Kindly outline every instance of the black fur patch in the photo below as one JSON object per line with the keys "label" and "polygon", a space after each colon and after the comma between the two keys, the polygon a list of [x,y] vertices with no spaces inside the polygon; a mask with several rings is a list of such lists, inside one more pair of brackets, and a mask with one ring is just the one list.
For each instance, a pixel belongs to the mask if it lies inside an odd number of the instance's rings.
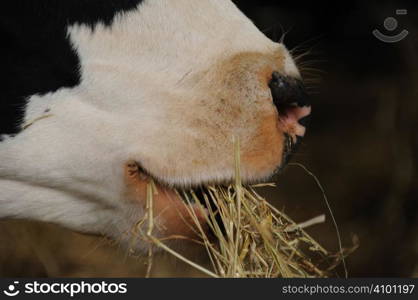
{"label": "black fur patch", "polygon": [[67,26],[76,23],[86,24],[93,28],[99,22],[110,26],[116,14],[136,8],[143,0],[5,0],[0,3],[0,35],[3,43],[0,49],[1,66],[0,71],[1,80],[0,117],[0,134],[14,134],[20,131],[20,122],[22,121],[27,97],[36,94],[43,94],[55,91],[63,87],[73,87],[79,84],[80,80],[79,69],[79,59],[71,47],[67,35]]}

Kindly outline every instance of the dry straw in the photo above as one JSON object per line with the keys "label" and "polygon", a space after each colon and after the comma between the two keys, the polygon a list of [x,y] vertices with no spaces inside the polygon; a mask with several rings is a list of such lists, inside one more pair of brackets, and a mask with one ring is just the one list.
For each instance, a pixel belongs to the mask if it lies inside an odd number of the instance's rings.
{"label": "dry straw", "polygon": [[[162,240],[154,236],[153,195],[157,190],[154,184],[148,185],[147,202],[147,213],[144,219],[139,222],[135,229],[140,237],[150,242],[150,247],[148,265],[148,276],[151,271],[153,255],[153,246],[162,249],[207,275],[213,277],[258,278],[287,277],[327,277],[336,275],[333,271],[338,264],[343,260],[345,255],[341,247],[337,255],[330,253],[309,235],[303,228],[326,221],[323,215],[298,225],[285,214],[274,207],[256,192],[255,188],[262,186],[273,186],[273,184],[265,184],[249,186],[244,186],[241,181],[240,170],[239,141],[235,145],[235,165],[236,179],[234,183],[229,186],[207,186],[203,195],[203,199],[199,199],[193,190],[182,190],[177,192],[183,199],[194,224],[189,224],[200,240],[195,242],[203,244],[211,263],[212,268],[207,268],[196,263],[180,254],[171,248]],[[203,227],[194,210],[190,208],[191,204],[199,205],[208,210],[207,221],[210,233]]]}

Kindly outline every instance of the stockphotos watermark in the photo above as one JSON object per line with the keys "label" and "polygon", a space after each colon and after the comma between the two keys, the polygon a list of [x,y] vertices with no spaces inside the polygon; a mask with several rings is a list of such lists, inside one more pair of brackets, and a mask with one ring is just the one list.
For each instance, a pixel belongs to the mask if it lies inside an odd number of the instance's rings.
{"label": "stockphotos watermark", "polygon": [[[398,34],[395,34],[395,30],[398,29],[398,21],[396,18],[392,17],[387,17],[384,21],[383,25],[388,34],[384,33],[383,33],[378,29],[373,30],[373,35],[378,39],[383,42],[388,43],[396,43],[404,39],[408,36],[409,32],[405,29],[401,30]],[[408,13],[407,9],[397,9],[396,11],[396,15],[399,16],[406,16]]]}
{"label": "stockphotos watermark", "polygon": [[127,287],[127,283],[108,283],[104,281],[91,283],[83,281],[77,282],[40,282],[35,280],[33,281],[20,284],[20,281],[14,281],[8,285],[6,289],[3,290],[3,294],[9,297],[14,297],[20,294],[33,295],[39,294],[48,295],[54,294],[61,295],[66,295],[73,297],[76,295],[110,294],[126,294],[128,290]]}

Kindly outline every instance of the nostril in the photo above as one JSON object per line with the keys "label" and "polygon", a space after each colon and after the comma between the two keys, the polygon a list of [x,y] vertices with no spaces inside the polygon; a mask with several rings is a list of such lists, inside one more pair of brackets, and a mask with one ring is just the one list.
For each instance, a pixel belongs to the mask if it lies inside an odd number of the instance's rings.
{"label": "nostril", "polygon": [[279,108],[279,109],[285,105],[294,105],[302,107],[310,105],[307,94],[306,94],[304,85],[301,80],[283,75],[276,71],[271,74],[273,75],[269,83],[269,87],[271,91],[274,104]]}

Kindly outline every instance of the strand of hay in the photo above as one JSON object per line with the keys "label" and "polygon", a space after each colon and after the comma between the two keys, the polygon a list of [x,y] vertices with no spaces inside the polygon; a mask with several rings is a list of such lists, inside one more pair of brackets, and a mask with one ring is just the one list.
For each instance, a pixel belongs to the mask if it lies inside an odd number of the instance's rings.
{"label": "strand of hay", "polygon": [[[345,258],[346,254],[344,254],[344,250],[342,246],[342,242],[340,233],[338,225],[335,218],[326,194],[324,189],[321,184],[318,178],[304,166],[298,163],[294,163],[290,165],[292,165],[297,166],[301,168],[310,176],[314,179],[317,185],[321,191],[323,196],[324,201],[330,214],[336,233],[338,242],[340,256],[344,271],[345,278],[348,278],[348,270],[346,265]],[[347,250],[353,252],[358,246],[358,242],[353,241],[354,247],[353,245],[352,249]],[[357,237],[353,238],[357,240]]]}
{"label": "strand of hay", "polygon": [[[274,184],[261,184],[253,186],[244,186],[241,181],[240,174],[239,141],[235,148],[235,158],[236,178],[235,183],[228,186],[208,186],[203,196],[205,204],[202,209],[208,209],[207,223],[215,238],[209,236],[207,231],[202,227],[194,210],[190,208],[190,204],[201,205],[200,201],[193,190],[182,190],[177,192],[183,199],[194,224],[189,224],[199,237],[199,241],[205,248],[212,266],[211,270],[190,260],[167,246],[164,241],[157,238],[152,234],[154,228],[152,207],[153,197],[156,187],[151,183],[148,188],[147,199],[147,213],[144,219],[139,222],[136,230],[142,238],[150,242],[149,260],[148,264],[149,272],[152,265],[153,246],[160,248],[195,268],[205,274],[212,277],[244,278],[309,277],[326,277],[336,275],[331,272],[346,256],[341,246],[339,255],[331,254],[308,234],[303,228],[325,221],[324,216],[320,216],[309,221],[297,224],[288,216],[274,207],[256,192],[255,188],[262,186],[274,186]],[[149,224],[144,231],[144,223]],[[219,223],[219,217],[222,221],[223,227]]]}

